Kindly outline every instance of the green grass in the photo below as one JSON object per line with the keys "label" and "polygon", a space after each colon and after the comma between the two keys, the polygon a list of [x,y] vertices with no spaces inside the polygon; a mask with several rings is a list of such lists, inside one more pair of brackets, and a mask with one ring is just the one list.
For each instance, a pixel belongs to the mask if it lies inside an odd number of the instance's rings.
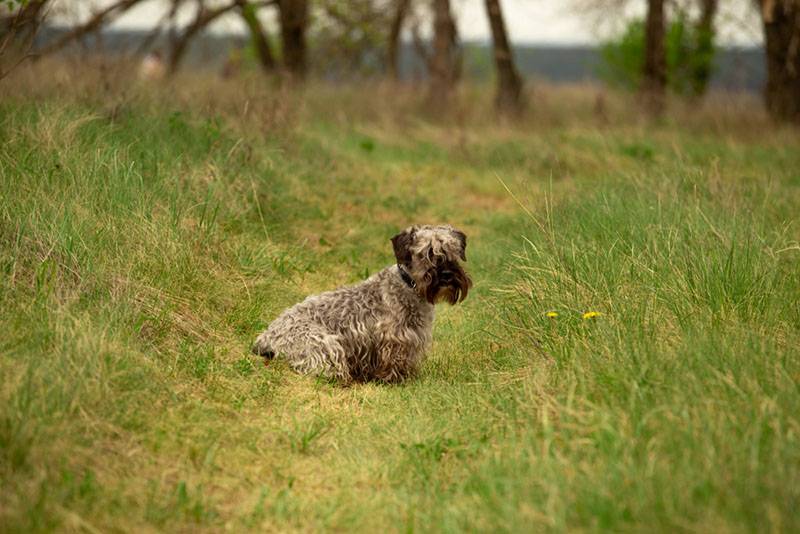
{"label": "green grass", "polygon": [[[412,93],[383,88],[309,88],[304,95],[283,93],[256,80],[154,88],[125,86],[94,91],[93,71],[64,85],[62,70],[49,81],[23,72],[0,90],[0,531],[276,530],[507,531],[617,530],[798,531],[800,486],[800,135],[771,126],[757,110],[734,112],[727,102],[683,109],[660,123],[646,123],[626,112],[626,100],[608,97],[613,121],[593,115],[591,89],[537,89],[530,119],[514,125],[496,123],[489,115],[490,95],[469,89],[455,115],[430,120]],[[279,360],[266,369],[247,352],[252,339],[282,309],[310,293],[359,280],[392,262],[388,237],[413,222],[451,222],[469,234],[468,266],[476,285],[464,305],[438,308],[433,350],[418,379],[400,386],[361,385],[345,388],[295,375]],[[603,314],[584,320],[586,310]]]}

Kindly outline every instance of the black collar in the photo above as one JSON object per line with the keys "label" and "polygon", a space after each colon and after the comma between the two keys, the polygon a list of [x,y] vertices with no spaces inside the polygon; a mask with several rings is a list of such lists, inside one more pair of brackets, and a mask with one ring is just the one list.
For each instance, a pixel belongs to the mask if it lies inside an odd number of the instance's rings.
{"label": "black collar", "polygon": [[400,264],[397,264],[400,275],[402,279],[410,288],[414,289],[416,288],[416,284],[409,274],[405,270]]}

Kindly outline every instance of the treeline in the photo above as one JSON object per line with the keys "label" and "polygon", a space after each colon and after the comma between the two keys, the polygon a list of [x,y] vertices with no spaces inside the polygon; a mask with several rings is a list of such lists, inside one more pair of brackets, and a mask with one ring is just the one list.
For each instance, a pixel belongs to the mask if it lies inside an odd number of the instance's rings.
{"label": "treeline", "polygon": [[[416,53],[423,59],[427,73],[427,96],[434,107],[446,107],[460,80],[463,60],[457,23],[449,0],[164,0],[167,10],[141,45],[142,51],[166,35],[165,67],[168,74],[174,74],[179,68],[192,41],[223,15],[238,15],[246,28],[260,68],[269,76],[281,76],[300,84],[309,73],[309,37],[314,35],[315,51],[325,55],[325,61],[362,65],[366,60],[378,65],[391,79],[398,79],[400,42],[404,34],[411,35]],[[635,71],[635,88],[646,109],[655,116],[664,112],[667,92],[673,86],[676,57],[685,79],[681,84],[695,97],[703,96],[708,85],[715,46],[715,20],[720,4],[730,0],[636,0],[646,2],[646,16],[629,36],[641,49],[630,63]],[[750,0],[761,16],[764,35],[767,72],[765,103],[770,114],[778,120],[800,123],[800,13],[800,0]],[[51,54],[101,29],[146,0],[116,0],[37,49],[30,44],[49,11],[53,0],[6,0],[7,7],[0,21],[0,79],[21,59]],[[500,0],[482,0],[491,30],[496,86],[496,107],[502,114],[517,115],[525,109],[523,80],[515,63]],[[591,4],[593,9],[619,10],[626,0],[574,0],[576,6]],[[675,55],[673,44],[676,19],[682,28],[692,29]],[[182,26],[175,24],[179,11],[194,8],[193,20]],[[271,13],[277,21],[276,35],[272,35],[262,21]],[[18,60],[10,61],[11,50],[26,50]]]}

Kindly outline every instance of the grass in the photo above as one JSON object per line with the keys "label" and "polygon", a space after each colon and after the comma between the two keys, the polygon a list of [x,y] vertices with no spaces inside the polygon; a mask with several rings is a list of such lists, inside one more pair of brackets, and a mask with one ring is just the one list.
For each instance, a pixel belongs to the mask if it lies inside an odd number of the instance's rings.
{"label": "grass", "polygon": [[[673,116],[654,124],[632,115],[624,96],[607,95],[604,113],[592,113],[595,89],[536,87],[528,119],[505,125],[491,118],[490,94],[470,87],[455,112],[433,120],[410,89],[311,86],[301,95],[249,79],[224,83],[188,77],[168,88],[137,86],[121,72],[48,64],[16,73],[0,90],[0,531],[319,530],[521,531],[608,530],[797,531],[800,527],[800,275],[800,135],[771,125],[751,100],[711,99],[703,108],[675,103]],[[246,351],[254,336],[285,307],[310,293],[357,281],[392,262],[388,237],[411,222],[451,222],[469,234],[468,267],[477,285],[464,305],[439,308],[432,351],[419,379],[398,387],[363,385],[345,388],[294,375],[279,360],[266,369]]]}

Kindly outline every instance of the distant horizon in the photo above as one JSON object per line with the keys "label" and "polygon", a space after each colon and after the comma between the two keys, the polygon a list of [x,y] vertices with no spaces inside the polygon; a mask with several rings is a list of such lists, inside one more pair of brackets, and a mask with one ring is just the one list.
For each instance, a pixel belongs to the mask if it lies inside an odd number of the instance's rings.
{"label": "distant horizon", "polygon": [[[626,7],[612,17],[598,17],[578,8],[573,0],[554,2],[546,0],[502,0],[509,39],[514,43],[529,44],[550,44],[572,46],[596,46],[618,31],[623,21],[644,15],[645,2],[641,0],[627,2]],[[717,20],[719,42],[725,46],[757,46],[763,41],[756,11],[747,0],[728,0],[720,9]],[[459,32],[465,42],[476,40],[490,41],[490,33],[483,3],[478,0],[454,0],[453,5]],[[110,25],[116,29],[152,29],[154,22],[161,19],[165,11],[165,4],[159,0],[148,0],[126,12]],[[211,32],[229,34],[246,34],[246,29],[238,17],[228,15],[222,17],[209,28]],[[58,6],[72,14],[70,18],[84,20],[89,13],[86,2],[78,3],[73,0],[55,0]],[[176,18],[177,27],[184,27],[192,20],[194,11],[190,9],[181,9]],[[274,29],[277,24],[274,10],[267,10],[262,17],[266,26]],[[92,3],[99,8],[109,5],[113,0],[98,0]],[[427,30],[427,25],[422,26],[423,35]],[[67,19],[62,15],[61,20]]]}
{"label": "distant horizon", "polygon": [[[510,43],[512,47],[570,48],[580,48],[593,49],[602,47],[607,41],[554,41],[532,40],[514,40]],[[100,30],[101,33],[135,33],[148,34],[152,29],[144,27],[111,25]],[[749,50],[762,48],[763,43],[755,42],[735,42],[717,44],[718,49],[727,50]],[[224,38],[246,37],[246,33],[233,30],[217,28],[206,30],[205,34],[215,37]],[[487,37],[460,38],[460,44],[490,46],[492,41]],[[46,27],[59,31],[64,31],[72,27],[67,24],[45,24]],[[412,45],[414,41],[404,36],[401,40],[404,44]],[[423,41],[428,41],[424,37]]]}
{"label": "distant horizon", "polygon": [[[527,77],[546,79],[555,83],[569,83],[603,79],[603,49],[597,44],[583,44],[514,42],[512,46],[517,67],[521,74]],[[725,90],[754,92],[762,89],[765,79],[765,55],[762,47],[751,45],[728,46],[722,45],[715,55],[711,86]],[[247,42],[246,34],[216,31],[205,33],[196,37],[186,54],[185,65],[207,69],[220,69],[230,57],[229,52]],[[87,38],[85,45],[103,52],[128,54],[133,50],[144,53],[140,46],[150,32],[142,28],[106,28],[100,36]],[[484,39],[463,40],[465,77],[480,79],[491,76],[491,42]],[[404,40],[400,50],[399,65],[400,77],[408,80],[425,78],[427,70],[424,63],[419,57],[413,42]],[[317,63],[321,76],[339,80],[344,75],[336,64],[327,64]],[[68,29],[66,27],[47,26],[39,36],[41,43]],[[170,46],[166,36],[161,35],[147,50],[165,50]]]}

